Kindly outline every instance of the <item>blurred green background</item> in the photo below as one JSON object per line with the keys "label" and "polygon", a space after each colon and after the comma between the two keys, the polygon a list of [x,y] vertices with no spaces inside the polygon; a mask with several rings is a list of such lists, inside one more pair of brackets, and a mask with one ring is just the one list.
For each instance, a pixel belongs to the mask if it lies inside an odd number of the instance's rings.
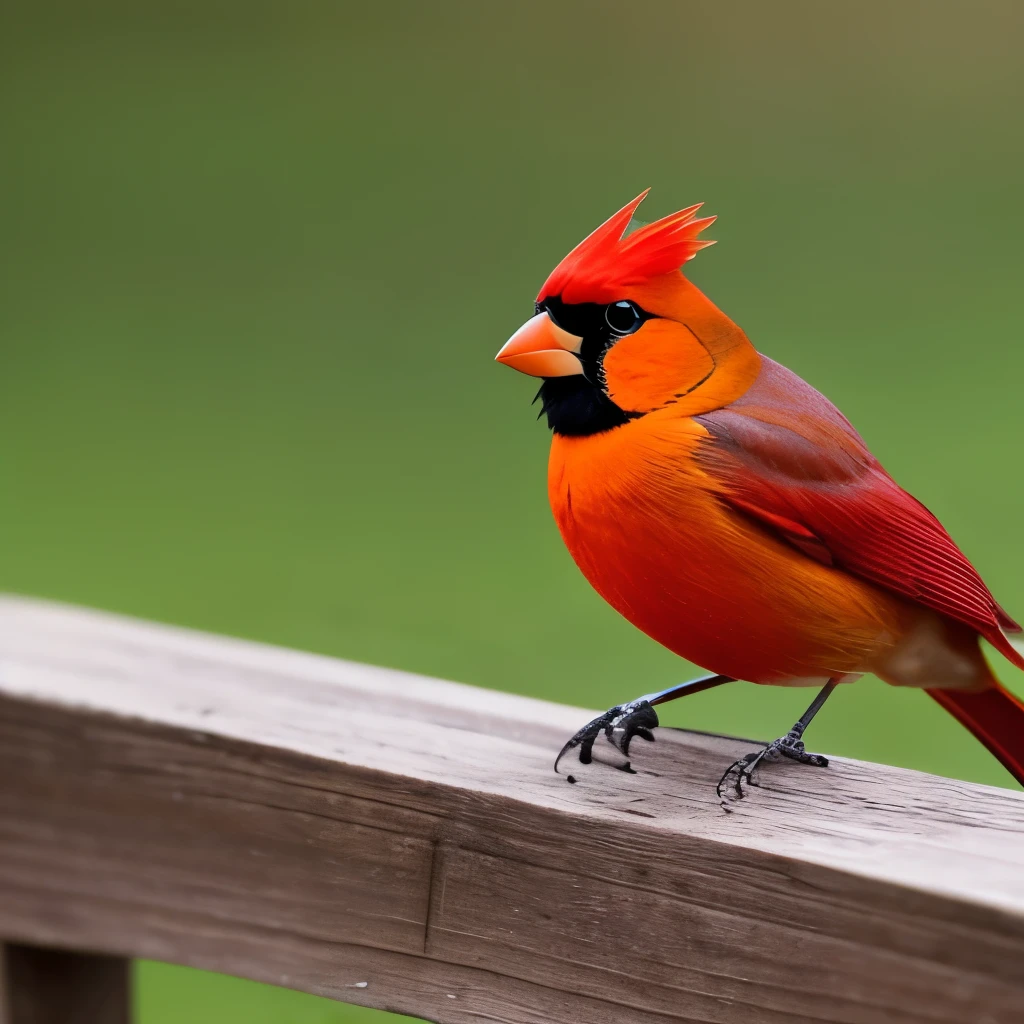
{"label": "blurred green background", "polygon": [[[1024,9],[1014,2],[863,4],[790,3],[296,3],[40,4],[5,10],[0,42],[0,270],[2,494],[0,587],[599,708],[686,677],[692,670],[630,627],[593,595],[562,548],[545,503],[546,432],[530,406],[536,383],[491,363],[495,350],[531,311],[535,291],[555,262],[597,223],[649,184],[647,220],[704,199],[721,243],[691,264],[692,276],[769,354],[795,369],[842,406],[892,473],[940,516],[1011,612],[1024,613],[1022,344]],[[865,683],[849,690],[814,723],[814,747],[1005,786],[1009,777],[973,740],[924,696]],[[139,990],[142,1024],[381,1022],[386,1016],[162,965],[142,965]],[[790,725],[807,693],[736,685],[667,709],[667,722],[769,738]],[[1022,674],[999,670],[1019,691]]]}

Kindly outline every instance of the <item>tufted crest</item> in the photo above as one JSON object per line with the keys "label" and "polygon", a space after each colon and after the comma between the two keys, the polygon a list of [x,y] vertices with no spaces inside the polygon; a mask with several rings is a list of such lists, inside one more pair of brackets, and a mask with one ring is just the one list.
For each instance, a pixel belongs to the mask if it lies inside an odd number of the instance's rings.
{"label": "tufted crest", "polygon": [[654,277],[677,270],[700,250],[714,243],[697,237],[716,217],[695,217],[702,204],[695,205],[642,227],[623,237],[636,210],[650,190],[645,191],[611,217],[574,248],[551,273],[538,295],[538,301],[557,295],[566,303],[594,302],[599,303],[614,302],[624,297],[624,289],[641,284]]}

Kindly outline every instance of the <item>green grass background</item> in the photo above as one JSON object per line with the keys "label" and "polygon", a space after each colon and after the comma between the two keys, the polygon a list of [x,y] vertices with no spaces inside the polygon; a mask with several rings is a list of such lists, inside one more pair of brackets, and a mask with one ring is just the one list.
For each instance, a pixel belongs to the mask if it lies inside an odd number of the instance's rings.
{"label": "green grass background", "polygon": [[[890,470],[941,517],[1011,611],[1024,613],[1022,438],[1024,157],[1022,7],[1012,2],[827,5],[816,3],[274,3],[72,4],[68,1],[6,9],[0,40],[0,451],[0,587],[596,707],[684,678],[692,670],[624,623],[589,590],[562,548],[544,502],[546,434],[530,407],[534,383],[491,362],[553,264],[595,224],[650,184],[647,219],[705,199],[721,243],[691,264],[693,278],[771,355],[791,366],[843,407]],[[1002,769],[929,700],[866,682],[844,693],[814,724],[816,748],[1005,785]],[[378,1022],[378,1014],[177,968],[140,967],[141,1024]],[[767,737],[781,732],[801,709],[807,694],[736,685],[666,710],[669,723]]]}

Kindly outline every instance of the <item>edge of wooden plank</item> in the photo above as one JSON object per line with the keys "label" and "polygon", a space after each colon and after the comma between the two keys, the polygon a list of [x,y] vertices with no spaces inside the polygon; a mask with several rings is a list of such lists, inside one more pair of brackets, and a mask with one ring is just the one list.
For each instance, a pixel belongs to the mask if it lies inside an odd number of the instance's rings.
{"label": "edge of wooden plank", "polygon": [[157,722],[202,733],[242,739],[433,782],[450,783],[574,814],[619,817],[644,811],[644,825],[799,858],[1019,913],[1024,905],[1024,793],[843,758],[821,772],[783,764],[766,770],[763,788],[725,814],[712,794],[721,765],[746,750],[747,741],[673,729],[661,729],[657,745],[640,747],[633,761],[640,772],[632,777],[601,766],[572,770],[581,783],[572,787],[550,770],[552,755],[568,734],[596,712],[428,677],[32,599],[0,595],[0,693]]}

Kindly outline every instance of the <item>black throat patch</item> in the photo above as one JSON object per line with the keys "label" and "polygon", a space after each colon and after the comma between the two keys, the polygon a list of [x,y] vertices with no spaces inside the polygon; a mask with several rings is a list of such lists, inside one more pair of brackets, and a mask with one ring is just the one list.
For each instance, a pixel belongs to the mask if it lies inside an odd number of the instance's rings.
{"label": "black throat patch", "polygon": [[584,436],[605,431],[624,424],[643,414],[623,412],[597,385],[591,383],[583,374],[545,379],[536,397],[541,401],[541,415],[546,416],[549,428],[555,433],[566,436]]}

